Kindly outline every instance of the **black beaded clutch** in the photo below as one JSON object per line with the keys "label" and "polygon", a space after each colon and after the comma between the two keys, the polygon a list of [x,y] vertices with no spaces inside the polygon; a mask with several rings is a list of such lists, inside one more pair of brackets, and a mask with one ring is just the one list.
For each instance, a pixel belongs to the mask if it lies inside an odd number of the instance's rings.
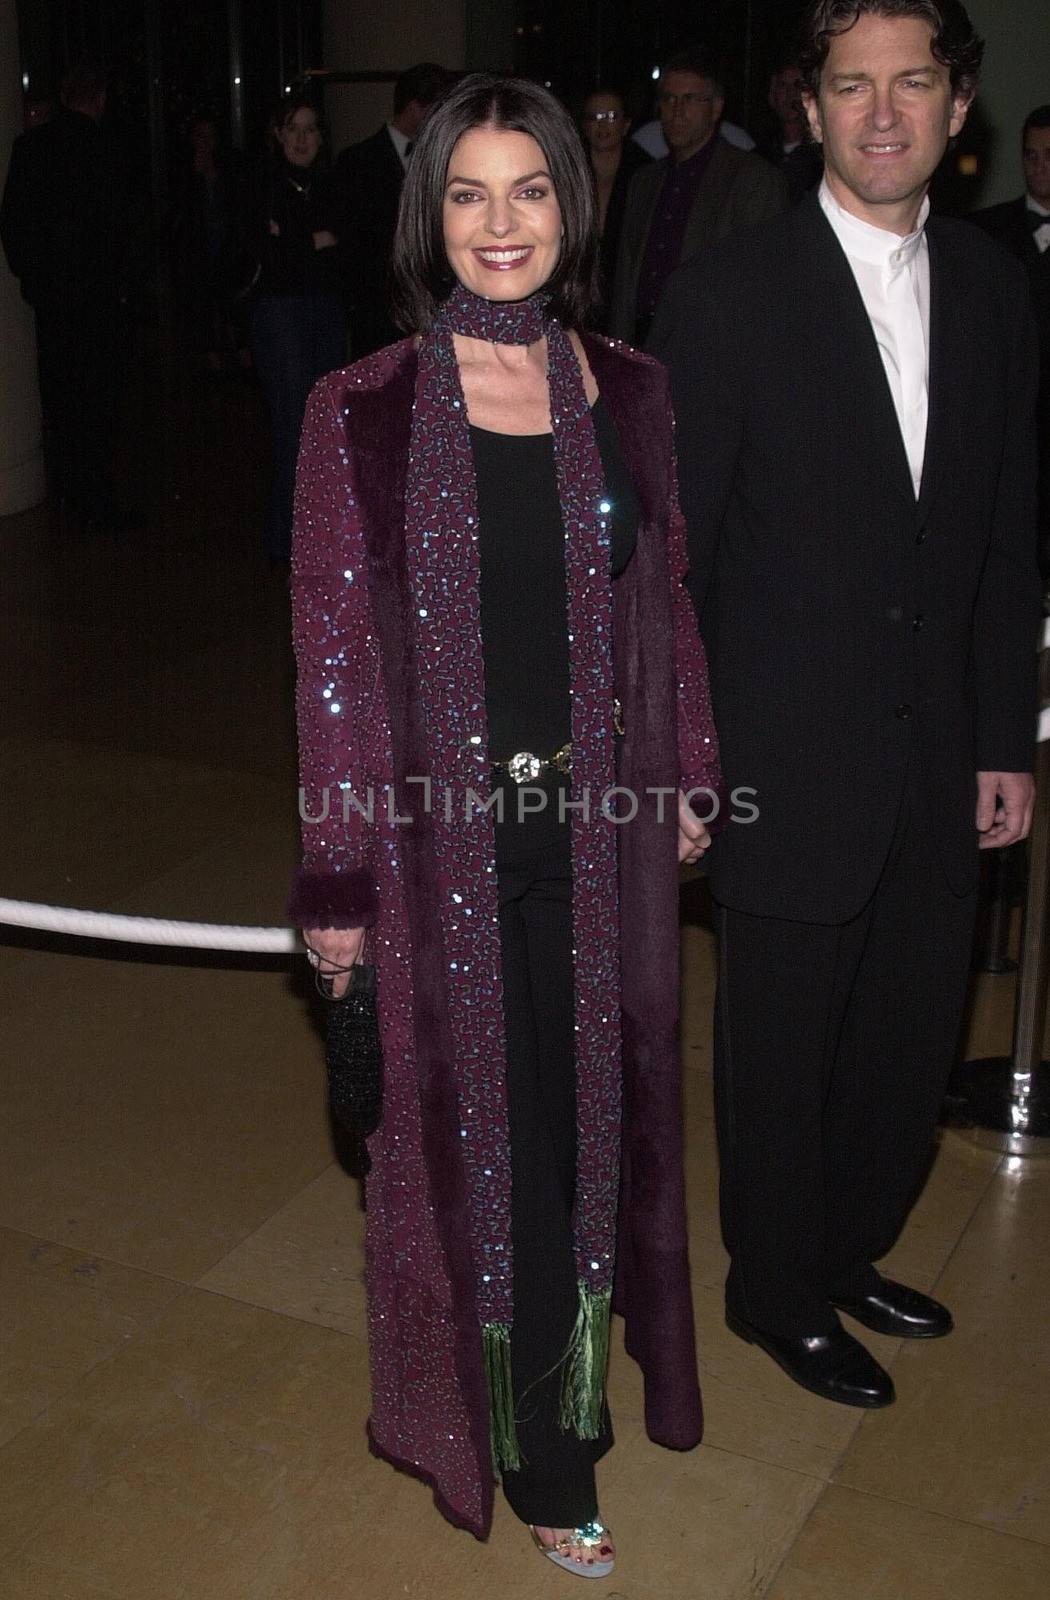
{"label": "black beaded clutch", "polygon": [[350,985],[344,998],[329,1001],[327,1010],[326,1055],[331,1110],[337,1120],[358,1138],[366,1138],[378,1129],[382,1117],[383,1065],[377,1007],[376,968],[371,965],[358,964],[352,968]]}

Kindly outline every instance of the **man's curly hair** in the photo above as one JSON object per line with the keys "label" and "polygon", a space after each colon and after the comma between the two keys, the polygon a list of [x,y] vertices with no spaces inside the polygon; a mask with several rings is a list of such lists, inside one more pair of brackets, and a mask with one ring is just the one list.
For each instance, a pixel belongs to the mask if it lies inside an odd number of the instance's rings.
{"label": "man's curly hair", "polygon": [[972,98],[977,89],[985,45],[959,0],[814,0],[803,17],[798,52],[798,61],[807,88],[814,94],[818,93],[821,75],[833,37],[849,31],[864,14],[887,18],[914,18],[926,23],[932,31],[932,53],[935,59],[949,68],[952,92]]}

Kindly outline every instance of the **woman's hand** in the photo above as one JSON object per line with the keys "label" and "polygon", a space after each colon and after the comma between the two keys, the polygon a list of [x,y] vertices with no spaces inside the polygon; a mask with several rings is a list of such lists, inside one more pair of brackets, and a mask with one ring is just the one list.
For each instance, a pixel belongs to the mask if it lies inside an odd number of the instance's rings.
{"label": "woman's hand", "polygon": [[350,971],[339,972],[339,968],[349,969],[360,960],[366,929],[353,929],[303,929],[302,936],[309,952],[318,959],[311,962],[320,978],[331,983],[331,998],[341,999],[346,993],[350,980]]}
{"label": "woman's hand", "polygon": [[687,803],[684,794],[679,790],[678,799],[678,823],[679,827],[678,850],[678,859],[680,863],[696,863],[711,845],[711,837],[705,824],[696,817]]}
{"label": "woman's hand", "polygon": [[321,250],[334,247],[338,242],[335,234],[332,231],[325,229],[314,231],[312,236],[315,250]]}

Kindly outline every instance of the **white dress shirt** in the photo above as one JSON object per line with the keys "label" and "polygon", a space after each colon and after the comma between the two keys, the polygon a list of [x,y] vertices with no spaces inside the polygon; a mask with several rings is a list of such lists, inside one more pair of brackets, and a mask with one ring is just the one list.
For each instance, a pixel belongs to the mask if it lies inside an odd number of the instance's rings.
{"label": "white dress shirt", "polygon": [[868,223],[844,210],[834,198],[825,179],[820,188],[820,203],[848,259],[874,331],[901,430],[916,496],[920,492],[926,441],[929,401],[930,269],[925,226],[929,213],[929,200],[924,200],[917,229],[905,238]]}
{"label": "white dress shirt", "polygon": [[1046,222],[1032,233],[1039,252],[1044,253],[1050,246],[1050,209],[1035,199],[1030,194],[1026,196],[1026,205],[1028,209],[1046,217]]}

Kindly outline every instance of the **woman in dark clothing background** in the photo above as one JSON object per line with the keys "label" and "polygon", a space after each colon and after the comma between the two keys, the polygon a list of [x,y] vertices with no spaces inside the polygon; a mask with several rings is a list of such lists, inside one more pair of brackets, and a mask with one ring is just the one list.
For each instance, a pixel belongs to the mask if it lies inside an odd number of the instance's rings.
{"label": "woman in dark clothing background", "polygon": [[256,209],[260,270],[252,319],[252,352],[256,370],[265,390],[271,416],[273,471],[265,544],[271,563],[284,565],[290,558],[295,467],[307,398],[317,379],[345,363],[347,350],[346,319],[336,264],[335,202],[316,111],[308,98],[292,98],[281,103],[271,125],[275,142]]}
{"label": "woman in dark clothing background", "polygon": [[585,143],[595,184],[598,225],[601,239],[599,257],[599,290],[601,298],[601,311],[594,325],[604,331],[606,324],[605,315],[613,280],[629,185],[635,173],[652,159],[641,147],[627,139],[629,122],[623,97],[614,89],[597,89],[584,102],[582,121]]}
{"label": "woman in dark clothing background", "polygon": [[258,267],[253,246],[249,183],[240,154],[222,147],[215,118],[205,113],[196,116],[188,128],[188,156],[176,182],[170,229],[173,274],[182,340],[211,374],[223,372],[231,361],[242,367],[247,363],[247,330],[243,311]]}

